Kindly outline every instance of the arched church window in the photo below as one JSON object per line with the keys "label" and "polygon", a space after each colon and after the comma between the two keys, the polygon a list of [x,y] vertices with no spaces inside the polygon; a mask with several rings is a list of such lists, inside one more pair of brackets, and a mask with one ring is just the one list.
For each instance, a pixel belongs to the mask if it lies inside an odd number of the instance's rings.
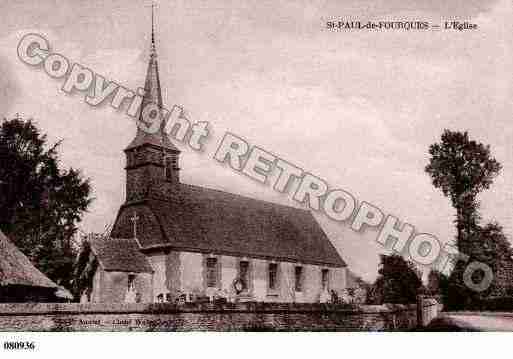
{"label": "arched church window", "polygon": [[216,257],[210,257],[206,259],[206,279],[207,287],[213,288],[218,286],[218,262]]}
{"label": "arched church window", "polygon": [[165,178],[168,179],[172,179],[173,162],[173,158],[170,156],[166,156],[164,160],[165,166]]}

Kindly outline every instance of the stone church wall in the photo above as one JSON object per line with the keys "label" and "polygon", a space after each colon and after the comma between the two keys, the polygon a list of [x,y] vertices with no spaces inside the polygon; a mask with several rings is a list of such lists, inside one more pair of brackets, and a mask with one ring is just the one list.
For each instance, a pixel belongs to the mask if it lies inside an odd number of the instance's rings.
{"label": "stone church wall", "polygon": [[222,289],[228,292],[233,291],[232,284],[237,277],[238,273],[236,265],[236,258],[228,256],[221,256],[221,272]]}
{"label": "stone church wall", "polygon": [[[123,272],[108,271],[98,270],[94,277],[93,291],[91,295],[91,303],[124,303],[125,298],[128,287],[128,277],[129,273]],[[153,303],[153,293],[152,274],[148,273],[136,273],[134,282],[135,290],[142,295],[141,302]]]}
{"label": "stone church wall", "polygon": [[[307,303],[318,302],[321,291],[321,270],[326,267],[296,263],[280,262],[278,272],[278,289],[272,292],[268,288],[268,266],[270,261],[261,259],[245,258],[230,256],[216,255],[219,265],[218,273],[219,285],[218,289],[222,290],[225,295],[235,296],[233,285],[234,280],[238,277],[238,264],[242,259],[250,261],[250,288],[248,296],[257,301],[282,302],[303,302]],[[171,251],[166,254],[162,252],[150,255],[148,258],[155,272],[154,277],[154,297],[161,293],[169,293],[173,296],[178,292],[200,294],[207,294],[205,267],[206,258],[211,255],[189,252],[177,252]],[[328,268],[329,272],[329,288],[341,293],[346,287],[346,268]],[[303,266],[304,274],[303,290],[300,294],[294,291],[294,270],[297,265]]]}
{"label": "stone church wall", "polygon": [[154,271],[153,280],[153,295],[149,302],[156,302],[158,294],[164,294],[168,292],[168,289],[166,283],[166,255],[162,252],[158,252],[147,257],[150,264]]}
{"label": "stone church wall", "polygon": [[273,299],[268,297],[268,275],[267,270],[268,262],[260,259],[255,259],[257,260],[253,260],[253,272],[254,270],[252,281],[253,279],[253,294],[256,301],[269,301]]}
{"label": "stone church wall", "polygon": [[[154,274],[144,273],[137,273],[135,281],[136,291],[142,295],[141,300],[145,303],[157,303],[159,294],[165,300],[168,293],[173,300],[180,293],[188,293],[196,295],[208,295],[212,290],[206,287],[206,271],[205,267],[206,259],[209,255],[200,253],[169,251],[157,251],[147,255],[147,259],[154,270]],[[320,301],[321,285],[321,270],[326,267],[296,263],[280,262],[278,267],[277,288],[273,291],[268,288],[268,269],[270,261],[261,259],[244,258],[250,263],[249,284],[249,293],[241,295],[243,300],[252,300],[260,302],[279,302],[314,303]],[[91,302],[102,303],[122,303],[126,294],[128,279],[128,273],[122,272],[106,272],[102,270],[98,270],[93,279],[93,291],[91,295]],[[230,256],[216,256],[219,264],[218,271],[219,286],[212,291],[222,290],[223,296],[233,299],[237,297],[232,284],[239,274],[239,263],[243,258]],[[346,268],[329,268],[329,288],[341,294],[346,287]],[[296,266],[303,266],[303,288],[302,292],[296,292],[294,282]]]}
{"label": "stone church wall", "polygon": [[93,277],[93,282],[92,291],[90,299],[91,302],[96,303],[102,302],[101,298],[102,288],[102,284],[103,270],[96,270],[96,271]]}
{"label": "stone church wall", "polygon": [[180,287],[182,292],[197,293],[204,293],[203,276],[203,255],[200,253],[184,252],[180,252]]}
{"label": "stone church wall", "polygon": [[340,294],[340,293],[347,288],[347,268],[335,268],[329,272],[330,280],[330,289],[332,289],[336,291],[336,292]]}
{"label": "stone church wall", "polygon": [[159,251],[148,255],[147,258],[154,271],[153,280],[153,297],[148,297],[148,302],[157,302],[157,298],[161,293],[165,297],[168,293],[174,296],[181,290],[180,286],[181,280],[181,260],[180,253],[173,251]]}

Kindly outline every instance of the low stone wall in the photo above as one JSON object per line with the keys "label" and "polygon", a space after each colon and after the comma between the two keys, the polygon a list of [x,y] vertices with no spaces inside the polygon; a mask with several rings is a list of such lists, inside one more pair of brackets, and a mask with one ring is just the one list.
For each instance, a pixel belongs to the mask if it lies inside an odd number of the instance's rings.
{"label": "low stone wall", "polygon": [[414,329],[423,324],[417,320],[419,314],[416,305],[396,305],[362,306],[351,308],[346,306],[318,304],[245,303],[216,305],[210,304],[187,304],[178,306],[173,304],[52,304],[46,303],[28,304],[0,304],[0,331],[402,331]]}

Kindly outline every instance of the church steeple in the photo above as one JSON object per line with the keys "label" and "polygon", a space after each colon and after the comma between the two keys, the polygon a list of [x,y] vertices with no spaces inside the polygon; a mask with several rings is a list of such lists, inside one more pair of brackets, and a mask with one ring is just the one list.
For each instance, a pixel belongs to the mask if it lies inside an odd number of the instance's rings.
{"label": "church steeple", "polygon": [[[149,133],[138,127],[136,136],[125,150],[127,161],[126,169],[127,173],[126,193],[128,201],[140,200],[150,196],[155,197],[169,196],[175,189],[175,184],[179,182],[178,156],[180,152],[172,143],[164,130],[165,123],[163,120],[157,133]],[[158,68],[155,35],[154,5],[152,5],[151,38],[150,56],[144,86],[144,93],[137,120],[144,123],[142,112],[146,105],[154,103],[162,110],[163,106],[161,87]]]}
{"label": "church steeple", "polygon": [[[152,3],[151,32],[151,42],[149,63],[148,64],[144,86],[144,95],[142,101],[141,106],[137,115],[137,121],[144,122],[142,111],[146,105],[151,103],[156,104],[159,108],[163,108],[162,93],[158,67],[156,46],[155,41],[155,34],[154,5]],[[161,127],[155,134],[148,133],[138,127],[136,136],[127,148],[127,150],[133,148],[146,144],[151,144],[164,147],[169,149],[179,151],[171,142],[168,137],[164,132],[164,121],[162,121]]]}
{"label": "church steeple", "polygon": [[[150,56],[145,84],[145,89],[146,93],[144,99],[147,103],[152,102],[156,104],[160,107],[163,107],[162,100],[161,87],[160,82],[157,59],[157,54],[155,42],[155,33],[154,10],[154,4],[152,4],[151,32],[151,41]],[[144,108],[144,100],[142,108]]]}

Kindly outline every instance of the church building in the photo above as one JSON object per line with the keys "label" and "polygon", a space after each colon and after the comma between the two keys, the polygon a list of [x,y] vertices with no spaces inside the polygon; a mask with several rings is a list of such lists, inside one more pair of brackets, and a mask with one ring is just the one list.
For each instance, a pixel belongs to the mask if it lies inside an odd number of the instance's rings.
{"label": "church building", "polygon": [[[346,264],[309,211],[254,199],[222,191],[181,183],[180,178],[180,161],[180,153],[163,129],[153,135],[138,129],[135,137],[124,151],[126,158],[126,201],[120,208],[109,238],[96,238],[89,241],[82,271],[78,275],[86,285],[83,290],[81,302],[166,302],[225,299],[231,301],[313,302],[327,301],[341,293],[346,287]],[[163,107],[153,28],[151,50],[145,85],[145,94],[142,105],[153,102]]]}

